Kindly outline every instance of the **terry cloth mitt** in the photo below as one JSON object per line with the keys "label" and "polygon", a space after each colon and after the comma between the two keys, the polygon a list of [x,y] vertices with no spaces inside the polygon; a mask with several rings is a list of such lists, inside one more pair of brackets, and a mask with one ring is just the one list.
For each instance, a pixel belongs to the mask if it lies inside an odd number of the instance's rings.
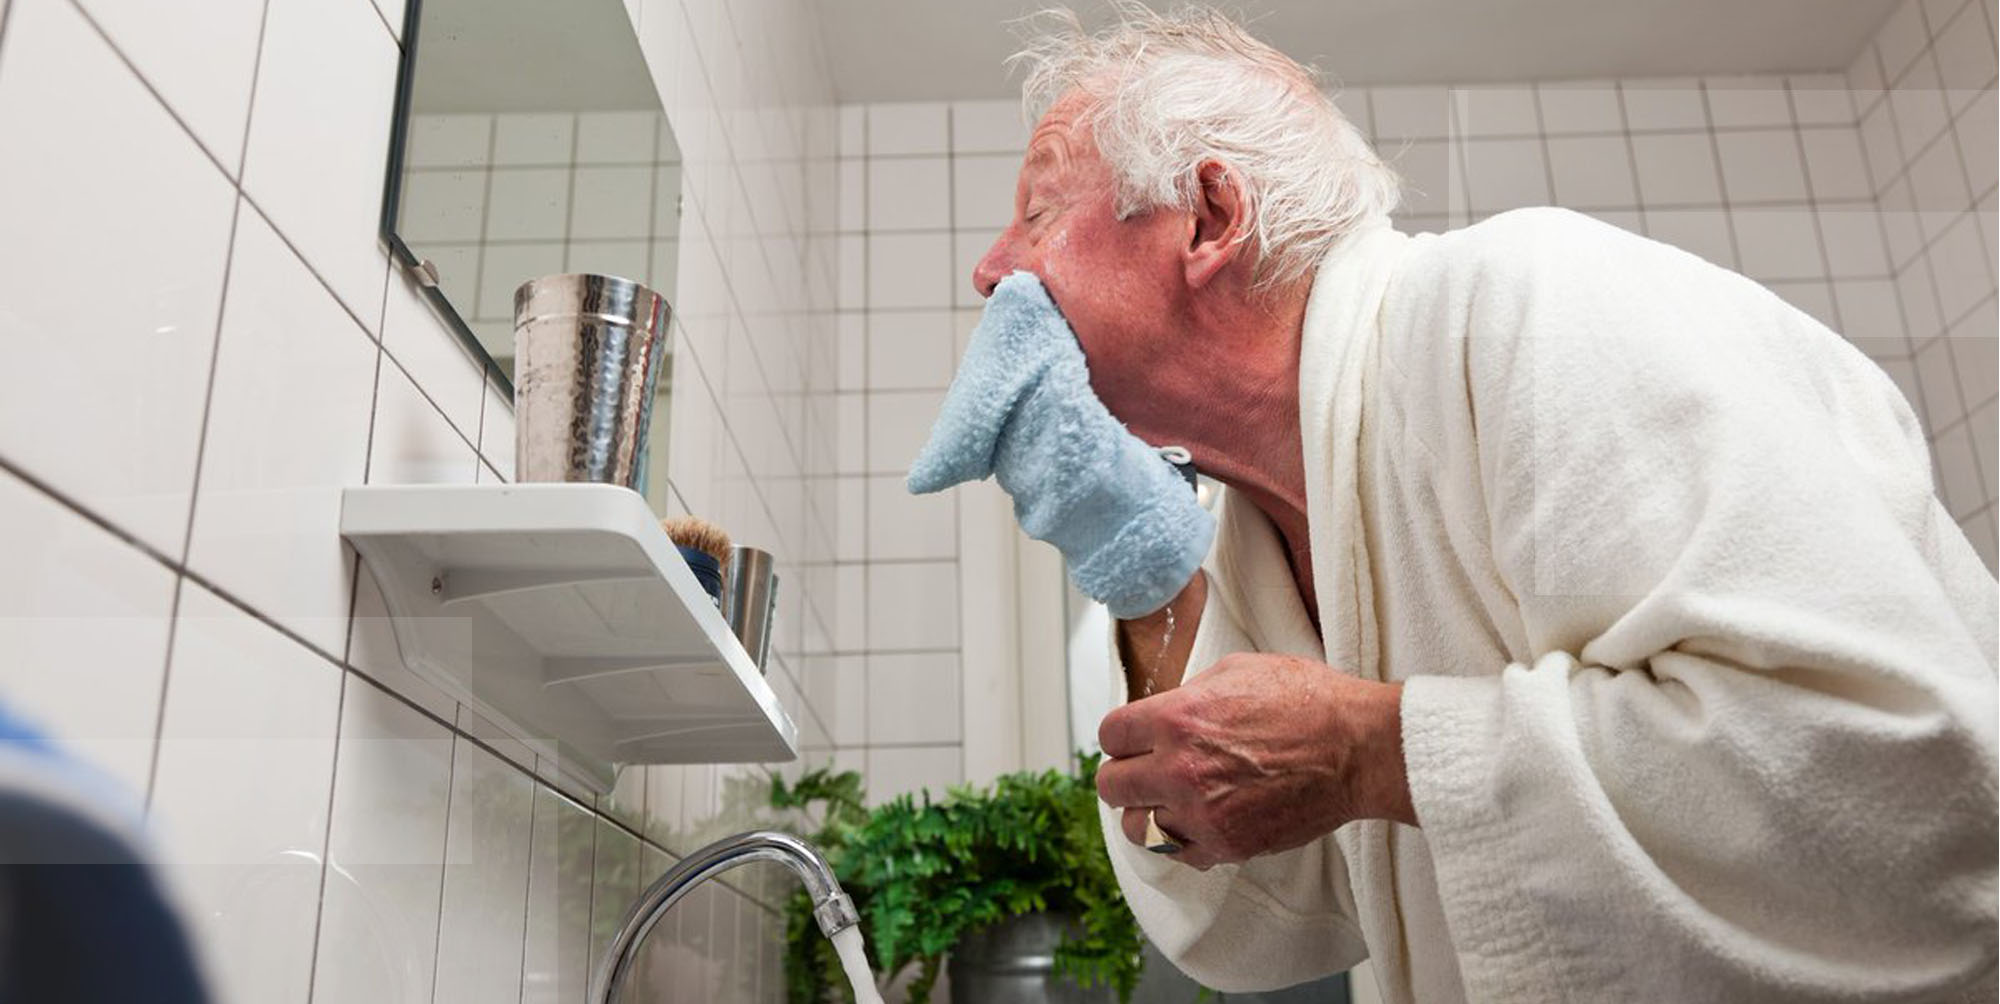
{"label": "terry cloth mitt", "polygon": [[1027,535],[1054,545],[1065,556],[1072,580],[1081,592],[1105,604],[1116,617],[1130,619],[1156,611],[1172,599],[1198,569],[1214,535],[1214,521],[1177,470],[1109,413],[1091,389],[1085,357],[1071,329],[1036,276],[1017,271],[999,283],[970,342],[927,443],[911,467],[907,483],[911,493],[930,493],[993,475],[1013,499],[1016,519]]}

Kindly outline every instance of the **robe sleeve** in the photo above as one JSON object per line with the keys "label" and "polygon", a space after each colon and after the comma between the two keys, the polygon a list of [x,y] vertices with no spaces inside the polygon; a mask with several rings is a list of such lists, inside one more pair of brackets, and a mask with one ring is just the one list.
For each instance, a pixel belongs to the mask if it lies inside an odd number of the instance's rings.
{"label": "robe sleeve", "polygon": [[[1331,835],[1287,852],[1199,871],[1129,843],[1121,829],[1121,811],[1098,803],[1107,847],[1121,888],[1147,936],[1164,955],[1191,978],[1212,989],[1231,992],[1290,986],[1350,968],[1366,958],[1344,856]],[[1242,586],[1227,573],[1233,562],[1212,558],[1208,566],[1209,590],[1188,662],[1190,678],[1230,653],[1257,649],[1230,609],[1229,592]],[[1130,699],[1113,623],[1112,693]],[[1232,536],[1226,514],[1217,552],[1229,548]]]}
{"label": "robe sleeve", "polygon": [[1678,999],[1727,1001],[1992,999],[1996,933],[1994,581],[1933,495],[1928,456],[1914,414],[1881,371],[1842,340],[1746,279],[1593,223],[1530,221],[1497,231],[1505,251],[1441,245],[1415,277],[1438,294],[1410,317],[1463,335],[1463,432],[1440,420],[1428,433],[1440,442],[1469,433],[1496,569],[1517,603],[1532,657],[1504,666],[1418,668],[1406,685],[1402,714],[1409,782],[1469,995],[1474,1000]]}

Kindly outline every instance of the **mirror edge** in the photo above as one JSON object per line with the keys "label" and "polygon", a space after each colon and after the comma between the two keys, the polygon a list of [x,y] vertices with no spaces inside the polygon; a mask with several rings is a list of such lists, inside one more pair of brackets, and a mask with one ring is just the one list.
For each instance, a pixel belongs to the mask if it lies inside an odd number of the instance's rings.
{"label": "mirror edge", "polygon": [[[423,0],[406,0],[402,29],[397,82],[393,110],[379,232],[397,267],[407,274],[415,271],[422,261],[397,232],[397,220],[402,201],[402,177],[409,136],[416,59],[420,34]],[[482,375],[511,403],[515,389],[507,373],[498,365],[450,301],[435,283],[419,283],[424,297],[482,368]]]}

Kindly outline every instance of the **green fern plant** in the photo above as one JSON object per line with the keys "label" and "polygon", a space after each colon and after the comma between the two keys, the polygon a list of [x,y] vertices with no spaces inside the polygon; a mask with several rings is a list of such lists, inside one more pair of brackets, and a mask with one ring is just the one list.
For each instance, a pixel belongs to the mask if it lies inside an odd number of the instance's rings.
{"label": "green fern plant", "polygon": [[[858,773],[813,769],[789,784],[774,776],[770,804],[818,816],[818,830],[812,835],[861,913],[872,968],[891,975],[916,967],[908,998],[914,1004],[926,1003],[947,952],[967,933],[1014,916],[1044,910],[1075,917],[1079,928],[1056,949],[1056,971],[1084,985],[1110,985],[1126,1002],[1140,977],[1143,944],[1139,928],[1116,883],[1098,822],[1094,777],[1099,757],[1082,756],[1079,773],[1025,772],[1002,776],[989,788],[953,787],[942,799],[905,795],[869,811]],[[853,1001],[837,957],[814,923],[808,898],[800,892],[788,904],[786,973],[792,1004],[823,1004]]]}

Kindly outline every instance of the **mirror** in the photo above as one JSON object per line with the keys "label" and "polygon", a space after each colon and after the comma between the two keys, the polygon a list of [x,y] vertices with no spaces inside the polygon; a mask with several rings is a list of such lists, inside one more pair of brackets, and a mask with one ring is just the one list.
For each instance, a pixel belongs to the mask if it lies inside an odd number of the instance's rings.
{"label": "mirror", "polygon": [[[490,369],[503,393],[512,394],[513,293],[525,281],[548,273],[597,272],[637,280],[674,302],[681,200],[681,158],[623,0],[409,0],[383,222],[384,236],[402,264],[418,273],[433,304]],[[648,449],[650,470],[663,471],[672,363],[665,361]],[[650,497],[664,489],[664,478],[656,478]]]}

